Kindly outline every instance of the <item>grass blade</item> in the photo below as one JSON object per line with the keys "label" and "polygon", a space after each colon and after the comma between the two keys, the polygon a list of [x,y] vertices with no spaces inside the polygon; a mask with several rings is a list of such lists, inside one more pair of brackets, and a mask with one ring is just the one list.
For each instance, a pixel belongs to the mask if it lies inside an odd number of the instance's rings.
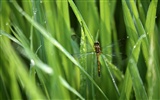
{"label": "grass blade", "polygon": [[[94,44],[94,40],[85,22],[83,18],[77,8],[72,0],[68,0],[69,3],[77,18],[80,24],[81,23],[83,24],[80,26],[84,26],[85,32],[87,37],[90,44],[93,45]],[[94,48],[93,49],[94,51]]]}
{"label": "grass blade", "polygon": [[155,30],[156,24],[155,25],[156,19],[156,14],[158,2],[158,0],[152,0],[150,4],[148,9],[146,21],[145,26],[146,30],[149,40],[150,44],[149,51],[149,58],[148,65],[147,76],[148,88],[148,92],[149,100],[155,99],[159,99],[160,98],[158,93],[160,89],[159,85],[160,83],[159,79],[160,71],[158,67],[159,65],[159,61],[156,61],[160,58],[157,57],[157,54],[159,54],[159,47],[160,47],[157,42],[158,38],[156,38],[158,33],[157,34]]}

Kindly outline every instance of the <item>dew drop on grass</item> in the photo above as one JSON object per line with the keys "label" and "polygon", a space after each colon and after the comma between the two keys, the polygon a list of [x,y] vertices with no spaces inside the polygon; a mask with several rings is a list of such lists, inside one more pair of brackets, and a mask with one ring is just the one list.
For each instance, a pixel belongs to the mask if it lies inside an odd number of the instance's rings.
{"label": "dew drop on grass", "polygon": [[82,50],[85,51],[84,47]]}
{"label": "dew drop on grass", "polygon": [[42,0],[40,0],[40,3],[43,3]]}
{"label": "dew drop on grass", "polygon": [[33,11],[34,15],[36,15],[37,11],[36,7]]}
{"label": "dew drop on grass", "polygon": [[129,36],[126,37],[129,38]]}
{"label": "dew drop on grass", "polygon": [[133,48],[134,48],[135,50],[136,46],[135,44]]}
{"label": "dew drop on grass", "polygon": [[8,23],[8,21],[6,24],[7,27]]}
{"label": "dew drop on grass", "polygon": [[23,11],[22,9],[18,9],[21,14]]}
{"label": "dew drop on grass", "polygon": [[36,12],[34,12],[34,15],[36,15]]}
{"label": "dew drop on grass", "polygon": [[30,62],[32,62],[30,64],[32,68],[35,64],[34,60],[32,58]]}

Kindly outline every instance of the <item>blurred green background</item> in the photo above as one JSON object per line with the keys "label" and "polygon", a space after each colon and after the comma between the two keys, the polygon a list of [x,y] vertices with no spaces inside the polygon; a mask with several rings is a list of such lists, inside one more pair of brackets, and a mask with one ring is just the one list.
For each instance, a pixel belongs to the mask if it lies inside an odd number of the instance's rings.
{"label": "blurred green background", "polygon": [[[50,100],[59,99],[98,99],[118,100],[116,99],[125,100],[133,99],[142,100],[156,100],[160,99],[160,38],[160,3],[156,0],[95,0],[24,0],[20,1],[16,0],[1,0],[0,3],[0,100],[16,99],[31,100],[46,99]],[[95,54],[91,54],[91,51],[94,52],[94,42],[99,40],[102,50],[98,60]],[[101,77],[98,76],[97,67],[97,60],[100,61]]]}

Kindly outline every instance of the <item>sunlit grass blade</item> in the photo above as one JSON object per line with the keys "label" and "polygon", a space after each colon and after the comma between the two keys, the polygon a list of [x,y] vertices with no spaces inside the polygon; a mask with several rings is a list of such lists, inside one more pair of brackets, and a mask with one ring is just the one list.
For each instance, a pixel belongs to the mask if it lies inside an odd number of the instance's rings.
{"label": "sunlit grass blade", "polygon": [[[101,1],[100,4],[100,33],[101,41],[100,39],[101,43],[102,48],[103,47],[107,44],[105,43],[110,44],[111,44],[111,40],[112,42],[111,37],[112,37],[111,30],[111,20],[109,19],[113,19],[111,17],[110,2],[111,1]],[[107,48],[109,49],[105,52],[103,53],[110,54],[111,54],[112,50],[112,48]],[[111,58],[107,58],[110,60],[111,62]]]}
{"label": "sunlit grass blade", "polygon": [[144,85],[140,76],[139,71],[138,73],[137,62],[139,57],[136,55],[139,55],[141,46],[141,42],[142,42],[145,37],[146,39],[146,35],[142,35],[138,40],[134,46],[132,50],[131,57],[130,55],[129,62],[127,68],[129,68],[129,70],[132,80],[133,88],[135,92],[136,98],[139,99],[146,99],[144,100],[148,99],[145,88],[144,89]]}
{"label": "sunlit grass blade", "polygon": [[[85,22],[83,18],[77,8],[72,0],[68,0],[69,3],[77,18],[80,24],[82,23],[83,25],[81,26],[83,26],[87,37],[90,44],[91,45],[95,44],[94,43],[94,40]],[[94,48],[93,49],[94,51]]]}
{"label": "sunlit grass blade", "polygon": [[149,7],[147,14],[146,23],[145,22],[145,27],[147,34],[148,36],[149,34],[149,38],[152,33],[153,31],[154,33],[155,24],[156,14],[157,8],[156,10],[157,6],[158,0],[152,0]]}
{"label": "sunlit grass blade", "polygon": [[148,90],[148,94],[149,100],[155,99],[159,99],[159,95],[160,89],[159,85],[160,83],[160,68],[159,70],[160,62],[159,63],[160,56],[159,58],[160,50],[160,45],[157,40],[158,40],[156,32],[155,33],[150,35],[150,42],[149,55],[149,59],[148,61],[149,65],[147,73]]}
{"label": "sunlit grass blade", "polygon": [[[84,84],[87,82],[86,77],[83,73],[81,73],[80,82],[80,92],[82,95],[82,96],[86,98],[87,96],[87,84]],[[81,30],[81,34],[80,49],[80,53],[83,54],[87,52],[86,40],[84,32],[84,27],[82,23]],[[81,60],[80,58],[80,62],[82,66],[86,71],[87,73],[87,60],[86,62],[87,58],[85,55]]]}
{"label": "sunlit grass blade", "polygon": [[[145,39],[143,38],[146,38],[146,35],[142,35],[138,40],[134,46],[132,50],[132,52],[129,58],[129,62],[127,67],[127,71],[126,72],[124,81],[123,86],[123,91],[121,92],[121,96],[120,98],[121,100],[126,99],[128,99],[130,95],[131,94],[127,94],[130,93],[131,87],[133,84],[133,88],[135,92],[135,94],[137,99],[147,99],[147,96],[146,91],[144,87],[144,85],[138,71],[137,66],[138,56],[136,55],[139,55],[141,46],[141,42]],[[125,86],[128,85],[127,87]]]}
{"label": "sunlit grass blade", "polygon": [[144,0],[139,0],[137,3],[137,8],[139,12],[139,17],[143,25],[145,25],[146,15],[145,9],[144,8],[148,3],[146,2],[148,2],[147,0],[144,4],[143,1]]}
{"label": "sunlit grass blade", "polygon": [[[130,51],[134,46],[138,38],[138,34],[132,18],[132,16],[127,4],[126,0],[122,0],[122,5],[124,17],[125,24],[127,32],[127,34],[130,38],[129,37],[129,42],[127,50],[128,54],[130,54]],[[128,67],[127,67],[124,79],[124,83],[123,84],[121,93],[120,98],[121,100],[128,99],[129,99],[131,95],[132,85],[132,81],[130,75],[130,73]]]}
{"label": "sunlit grass blade", "polygon": [[[140,19],[139,20],[139,16],[138,11],[136,6],[136,2],[130,2],[128,3],[132,6],[130,6],[131,12],[133,12],[133,17],[134,15],[133,19],[135,19],[134,24],[135,22],[135,26],[139,35],[143,35],[143,34],[147,35],[146,30],[145,32],[145,28],[142,23]],[[148,48],[149,47],[148,36],[147,39],[146,37],[142,43],[142,49],[145,60],[149,59],[148,58],[148,51],[149,53]],[[146,62],[147,67],[148,65],[148,63]]]}
{"label": "sunlit grass blade", "polygon": [[129,100],[131,95],[132,86],[132,82],[131,77],[129,74],[129,70],[127,67],[126,72],[124,78],[122,89],[119,100]]}
{"label": "sunlit grass blade", "polygon": [[131,46],[132,47],[134,45],[138,38],[138,34],[136,30],[136,26],[135,28],[134,24],[131,13],[129,9],[125,0],[122,0],[122,4],[124,17],[125,24],[127,28],[125,29],[127,29],[127,33],[130,38],[129,39]]}
{"label": "sunlit grass blade", "polygon": [[159,51],[159,45],[157,45],[157,33],[155,29],[156,25],[156,16],[157,18],[156,13],[157,9],[156,9],[158,4],[158,0],[152,0],[150,4],[148,9],[147,16],[146,20],[145,27],[149,40],[150,44],[149,51],[149,56],[148,67],[147,74],[148,90],[148,94],[149,100],[153,99],[157,99],[159,98],[159,94],[156,94],[160,92],[159,90],[160,90],[159,86],[160,82],[159,78],[160,72],[159,67],[158,69],[159,64],[159,60],[157,63],[157,59],[160,59],[157,56],[158,52],[159,53],[158,49]]}
{"label": "sunlit grass blade", "polygon": [[[7,82],[8,86],[9,85],[8,87],[13,89],[17,91],[10,91],[14,93],[11,93],[12,96],[10,97],[13,99],[17,99],[21,98],[20,93],[20,91],[18,94],[18,92],[20,88],[24,90],[29,96],[30,94],[30,98],[38,99],[39,98],[45,98],[41,91],[40,91],[35,84],[32,84],[32,80],[27,76],[29,76],[27,70],[26,71],[26,66],[24,66],[24,65],[20,60],[18,55],[17,57],[17,55],[13,49],[11,45],[9,45],[9,43],[8,39],[7,39],[3,37],[3,39],[1,36],[1,38],[5,44],[4,43],[0,43],[1,45],[0,49],[3,53],[5,56],[4,61],[7,61],[11,63],[6,63],[10,68],[7,69],[9,73],[11,71],[10,75],[14,76],[11,78],[15,79],[13,77],[15,76],[16,79],[11,81],[11,82],[14,81],[11,87]],[[8,73],[0,73],[3,74],[2,76],[5,74],[10,74]],[[4,71],[5,71],[5,68],[1,69]],[[6,47],[7,43],[8,44],[7,49]],[[19,87],[15,87],[16,84]],[[10,59],[14,59],[14,61],[12,60]],[[14,82],[18,82],[18,83],[16,83]],[[4,49],[5,47],[6,49]],[[19,85],[18,84],[19,82]]]}
{"label": "sunlit grass blade", "polygon": [[122,81],[124,77],[124,76],[120,70],[107,59],[105,59],[105,60],[110,68],[111,70],[111,72],[113,72],[116,78],[120,81]]}
{"label": "sunlit grass blade", "polygon": [[[28,41],[26,37],[25,37],[19,28],[15,25],[13,26],[19,35],[19,36],[16,37],[20,40],[18,41],[21,41],[22,46],[25,51],[25,53],[23,53],[23,55],[29,58],[32,62],[30,62],[34,65],[35,63],[37,66],[38,67],[44,71],[49,74],[53,74],[53,70],[46,64],[44,64],[41,60],[37,58],[35,54],[30,50],[29,45],[28,43],[27,45]],[[16,36],[16,34],[12,29],[12,31]]]}
{"label": "sunlit grass blade", "polygon": [[102,57],[104,64],[101,65],[108,67],[107,68],[107,70],[110,76],[110,78],[112,81],[116,92],[119,97],[120,93],[117,85],[114,78],[112,73],[110,72],[112,72],[109,67],[107,63],[108,60],[103,54]]}
{"label": "sunlit grass blade", "polygon": [[36,58],[38,57],[34,56],[36,55],[32,53],[34,52],[30,51],[29,47],[28,49],[26,44],[22,44],[25,42],[22,40],[20,40],[24,42],[22,43],[20,43],[19,40],[18,40],[12,36],[4,32],[2,32],[2,35],[6,36],[15,42],[19,44],[23,47],[26,47],[24,49],[26,50],[26,54],[24,53],[22,54],[32,60],[34,61],[32,61],[33,65],[35,64],[41,69],[46,72],[50,74],[53,74],[53,70],[47,65],[43,63],[43,62]]}
{"label": "sunlit grass blade", "polygon": [[97,5],[97,1],[95,0],[91,0],[87,1],[87,0],[82,2],[81,0],[76,0],[74,1],[81,15],[85,21],[86,24],[89,30],[91,35],[92,35],[95,40],[96,40],[95,37],[96,33],[99,29],[99,20],[98,9],[96,3]]}
{"label": "sunlit grass blade", "polygon": [[7,37],[19,45],[22,46],[22,44],[15,38],[9,34],[8,34],[2,30],[0,30],[2,36],[3,35]]}
{"label": "sunlit grass blade", "polygon": [[10,11],[9,6],[6,1],[2,2],[1,0],[1,3],[0,10],[1,8],[0,13],[0,29],[2,30],[6,30],[4,31],[9,32],[9,30],[10,32],[9,27],[5,27],[11,23],[7,23],[10,21],[10,18],[5,16],[9,16]]}
{"label": "sunlit grass blade", "polygon": [[84,100],[84,98],[80,95],[82,94],[80,94],[73,88],[65,81],[67,80],[65,80],[61,77],[59,77],[61,82],[65,87],[76,95],[81,99]]}

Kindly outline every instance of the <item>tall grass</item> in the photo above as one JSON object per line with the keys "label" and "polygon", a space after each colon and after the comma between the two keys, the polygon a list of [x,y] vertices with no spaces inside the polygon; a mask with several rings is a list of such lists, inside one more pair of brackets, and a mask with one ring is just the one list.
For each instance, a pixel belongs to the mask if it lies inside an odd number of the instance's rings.
{"label": "tall grass", "polygon": [[[159,92],[160,94],[160,61],[159,63],[160,55],[160,43],[159,39],[160,35],[159,33],[160,29],[160,8],[158,0],[147,1],[141,0],[135,1],[119,0],[115,1],[105,0],[101,1],[91,0],[74,0],[76,1],[68,0],[43,0],[29,1],[2,0],[0,3],[0,60],[0,99],[4,100],[7,99],[109,99],[122,99],[120,100],[137,99],[144,100],[148,99],[152,100],[156,99],[160,99]],[[88,52],[94,51],[94,41],[99,41],[102,49],[109,45],[111,46],[107,50],[102,52],[99,58],[101,65],[101,76],[98,77],[97,60],[95,55],[82,56]],[[72,56],[77,53],[81,53],[82,57],[78,57]],[[79,36],[76,41],[71,37],[74,35]]]}

